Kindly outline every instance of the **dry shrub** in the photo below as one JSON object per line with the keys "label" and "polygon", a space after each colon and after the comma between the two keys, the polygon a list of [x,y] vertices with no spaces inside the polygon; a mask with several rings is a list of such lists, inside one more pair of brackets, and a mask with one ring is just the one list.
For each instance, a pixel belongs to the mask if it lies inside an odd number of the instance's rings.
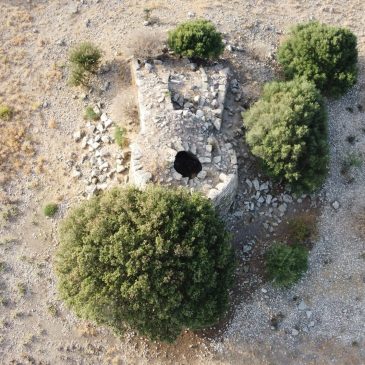
{"label": "dry shrub", "polygon": [[353,225],[356,232],[357,233],[359,234],[361,238],[365,239],[365,206],[363,206],[355,212],[353,212],[354,221],[354,225]]}
{"label": "dry shrub", "polygon": [[123,88],[128,86],[132,84],[132,79],[130,63],[128,60],[122,60],[118,62],[119,81],[120,81]]}
{"label": "dry shrub", "polygon": [[134,87],[130,86],[117,95],[114,100],[112,105],[111,112],[111,117],[123,127],[127,129],[127,130],[132,128],[138,124],[138,111],[137,102]]}
{"label": "dry shrub", "polygon": [[99,331],[98,330],[95,326],[90,323],[83,323],[77,327],[77,331],[80,336],[85,337],[93,337],[97,335]]}
{"label": "dry shrub", "polygon": [[162,51],[165,45],[166,35],[162,32],[151,29],[147,30],[140,30],[135,32],[131,35],[127,45],[128,52],[129,56],[134,56],[135,58],[144,60],[148,59],[152,59],[162,54]]}
{"label": "dry shrub", "polygon": [[21,168],[23,164],[23,159],[28,156],[32,156],[34,154],[34,150],[29,140],[26,139],[26,128],[22,123],[18,122],[9,122],[8,124],[4,123],[0,124],[0,174],[5,177],[10,172],[16,172],[16,170]]}
{"label": "dry shrub", "polygon": [[304,212],[290,219],[287,226],[288,241],[290,244],[307,243],[315,238],[317,234],[317,216],[313,213]]}

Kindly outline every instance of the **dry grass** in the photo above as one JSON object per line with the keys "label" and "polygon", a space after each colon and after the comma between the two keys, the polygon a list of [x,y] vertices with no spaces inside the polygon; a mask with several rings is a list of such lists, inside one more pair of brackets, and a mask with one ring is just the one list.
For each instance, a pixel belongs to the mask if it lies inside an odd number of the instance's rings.
{"label": "dry grass", "polygon": [[31,158],[35,153],[32,141],[28,133],[29,119],[31,112],[32,99],[28,94],[27,88],[28,80],[32,77],[31,68],[31,57],[24,48],[25,44],[33,40],[33,36],[30,30],[32,26],[32,18],[26,10],[14,7],[9,7],[4,10],[7,14],[6,20],[8,26],[7,31],[4,35],[0,49],[0,82],[1,86],[0,95],[0,104],[5,104],[10,106],[14,110],[10,119],[0,121],[0,184],[4,184],[17,173],[25,168],[28,172],[32,163]]}
{"label": "dry grass", "polygon": [[289,244],[298,244],[298,243],[310,245],[317,235],[317,217],[315,213],[311,212],[303,212],[291,218],[288,222],[286,231],[287,235],[287,240]]}
{"label": "dry grass", "polygon": [[128,132],[132,131],[138,123],[138,109],[137,105],[135,92],[134,87],[130,86],[117,95],[113,102],[111,109],[111,115],[114,120],[122,126],[120,127],[126,128]]}
{"label": "dry grass", "polygon": [[27,159],[33,156],[35,152],[32,143],[29,139],[26,130],[26,128],[22,122],[18,121],[12,121],[4,123],[0,123],[0,184],[7,182],[11,175],[17,172],[28,163]]}
{"label": "dry grass", "polygon": [[163,32],[152,29],[149,29],[148,32],[144,30],[135,31],[130,37],[127,43],[127,52],[128,56],[132,56],[138,59],[145,60],[152,59],[162,54],[162,51],[165,45],[166,40],[166,36]]}
{"label": "dry grass", "polygon": [[92,337],[97,336],[99,332],[97,328],[93,325],[90,323],[83,323],[78,326],[77,329],[78,334],[83,337]]}

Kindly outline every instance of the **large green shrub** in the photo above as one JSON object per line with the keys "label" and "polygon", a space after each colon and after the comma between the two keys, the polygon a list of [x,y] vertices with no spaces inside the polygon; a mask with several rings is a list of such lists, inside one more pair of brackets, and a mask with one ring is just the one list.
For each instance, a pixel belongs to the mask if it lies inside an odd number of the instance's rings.
{"label": "large green shrub", "polygon": [[221,35],[210,21],[200,19],[198,20],[188,21],[179,25],[173,30],[168,33],[168,45],[174,52],[180,55],[191,58],[212,59],[218,58],[222,53],[224,49],[224,46]]}
{"label": "large green shrub", "polygon": [[272,280],[274,285],[283,287],[287,287],[297,282],[308,267],[308,252],[306,248],[300,245],[290,246],[283,244],[276,243],[266,252],[266,266],[268,274],[270,280]]}
{"label": "large green shrub", "polygon": [[325,107],[321,97],[314,84],[302,79],[297,79],[287,82],[273,82],[265,85],[261,99],[248,111],[243,114],[244,124],[247,129],[246,140],[253,153],[261,159],[269,174],[290,184],[296,191],[312,191],[319,187],[323,181],[326,174],[328,157],[327,126]]}
{"label": "large green shrub", "polygon": [[83,203],[80,207],[72,211],[63,223],[60,232],[60,245],[56,265],[61,297],[80,316],[112,327],[118,331],[126,325],[153,339],[170,341],[175,339],[184,328],[195,330],[213,324],[226,312],[228,299],[228,290],[232,282],[233,266],[233,252],[229,242],[229,237],[210,202],[205,197],[182,190],[175,190],[158,187],[149,187],[145,192],[133,188],[112,190]]}
{"label": "large green shrub", "polygon": [[304,76],[309,80],[314,81],[317,87],[325,94],[333,96],[339,96],[345,92],[356,83],[357,75],[357,59],[358,57],[356,36],[350,30],[336,27],[329,26],[315,22],[308,23],[299,25],[293,29],[289,38],[279,47],[278,56],[278,61],[282,65],[286,77],[290,79],[297,76]]}

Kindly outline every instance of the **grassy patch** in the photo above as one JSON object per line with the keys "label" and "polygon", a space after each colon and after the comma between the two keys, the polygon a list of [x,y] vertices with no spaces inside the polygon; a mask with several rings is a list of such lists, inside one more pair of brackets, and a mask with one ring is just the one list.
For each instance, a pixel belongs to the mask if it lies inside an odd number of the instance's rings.
{"label": "grassy patch", "polygon": [[362,155],[357,153],[348,153],[346,157],[344,159],[342,163],[341,174],[345,175],[348,174],[353,167],[357,168],[361,167],[363,162]]}
{"label": "grassy patch", "polygon": [[58,205],[55,203],[50,203],[46,205],[43,210],[45,216],[48,217],[53,217],[56,213],[58,210]]}
{"label": "grassy patch", "polygon": [[13,112],[12,108],[7,105],[0,105],[0,119],[5,120],[10,120],[12,116]]}
{"label": "grassy patch", "polygon": [[269,278],[275,286],[284,287],[289,287],[299,280],[303,273],[307,270],[308,264],[308,252],[306,248],[300,245],[290,246],[276,242],[268,251],[266,254],[266,266]]}
{"label": "grassy patch", "polygon": [[26,294],[27,288],[25,284],[20,282],[20,283],[17,284],[17,289],[20,295],[23,296]]}
{"label": "grassy patch", "polygon": [[93,108],[90,106],[88,106],[85,110],[84,115],[84,119],[91,121],[95,121],[100,119],[100,113],[95,112]]}
{"label": "grassy patch", "polygon": [[115,127],[114,137],[115,141],[119,147],[123,148],[125,146],[126,142],[126,136],[125,138],[126,131],[125,129],[118,126]]}

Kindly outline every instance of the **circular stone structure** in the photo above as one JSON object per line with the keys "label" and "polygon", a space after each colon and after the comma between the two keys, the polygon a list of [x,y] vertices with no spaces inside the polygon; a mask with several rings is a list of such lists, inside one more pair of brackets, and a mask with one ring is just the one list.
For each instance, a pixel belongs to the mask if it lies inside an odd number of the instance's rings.
{"label": "circular stone structure", "polygon": [[131,144],[130,182],[142,188],[149,182],[172,186],[182,186],[201,192],[211,199],[221,213],[226,213],[233,202],[237,187],[237,157],[231,143],[226,143],[221,130],[224,104],[227,90],[227,81],[229,70],[220,65],[205,68],[201,67],[196,72],[181,61],[173,64],[156,60],[153,64],[147,63],[142,66],[136,62],[132,64],[132,73],[137,89],[140,124],[140,132]]}

